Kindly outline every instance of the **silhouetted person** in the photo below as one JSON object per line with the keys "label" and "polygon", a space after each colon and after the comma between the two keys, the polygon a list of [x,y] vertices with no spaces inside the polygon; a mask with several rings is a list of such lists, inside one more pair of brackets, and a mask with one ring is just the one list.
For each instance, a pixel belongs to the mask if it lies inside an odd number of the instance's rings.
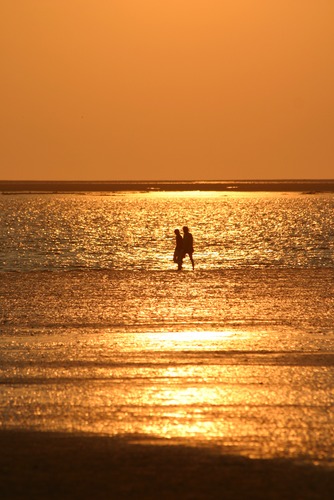
{"label": "silhouetted person", "polygon": [[193,246],[193,237],[189,230],[187,226],[184,226],[183,229],[184,236],[183,237],[183,258],[188,254],[190,258],[192,264],[192,268],[194,269],[194,265],[193,254],[194,251]]}
{"label": "silhouetted person", "polygon": [[179,229],[175,229],[174,232],[176,236],[176,246],[174,252],[174,256],[173,258],[174,262],[178,264],[178,270],[182,270],[183,250],[183,239],[180,233]]}

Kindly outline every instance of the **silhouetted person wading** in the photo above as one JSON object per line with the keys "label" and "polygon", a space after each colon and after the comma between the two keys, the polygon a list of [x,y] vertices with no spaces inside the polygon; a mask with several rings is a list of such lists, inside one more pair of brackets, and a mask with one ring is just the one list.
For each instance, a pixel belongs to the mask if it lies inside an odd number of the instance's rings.
{"label": "silhouetted person wading", "polygon": [[[193,246],[193,237],[189,230],[187,226],[183,226],[183,235],[184,233],[183,240],[183,258],[188,254],[190,258],[192,264],[192,268],[194,269],[194,265],[193,254],[194,251]],[[181,264],[182,266],[182,261]]]}
{"label": "silhouetted person wading", "polygon": [[182,270],[183,250],[183,239],[180,233],[179,229],[175,229],[174,232],[176,236],[176,248],[175,246],[173,261],[178,264],[178,270]]}

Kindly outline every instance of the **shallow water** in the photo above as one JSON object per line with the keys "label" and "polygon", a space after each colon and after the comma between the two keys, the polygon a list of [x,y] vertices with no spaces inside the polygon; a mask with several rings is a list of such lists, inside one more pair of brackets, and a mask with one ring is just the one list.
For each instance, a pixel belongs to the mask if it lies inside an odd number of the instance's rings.
{"label": "shallow water", "polygon": [[[0,279],[0,417],[1,427],[133,436],[137,440],[143,435],[187,444],[220,446],[224,453],[236,453],[250,457],[282,457],[328,465],[333,465],[334,289],[332,195],[236,194],[155,194],[138,193],[112,196],[74,195],[17,195],[0,197],[2,205],[1,234],[3,249]],[[178,273],[171,259],[174,246],[173,229],[187,222],[195,238],[196,272],[186,260],[184,272]]]}

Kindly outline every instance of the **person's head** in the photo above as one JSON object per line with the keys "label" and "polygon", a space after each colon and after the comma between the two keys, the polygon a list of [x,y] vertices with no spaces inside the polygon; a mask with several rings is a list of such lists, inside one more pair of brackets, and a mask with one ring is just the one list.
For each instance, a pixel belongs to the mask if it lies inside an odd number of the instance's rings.
{"label": "person's head", "polygon": [[174,231],[175,235],[179,235],[180,233],[179,229],[175,229]]}
{"label": "person's head", "polygon": [[190,232],[189,231],[189,228],[186,226],[183,227],[183,232],[186,233]]}

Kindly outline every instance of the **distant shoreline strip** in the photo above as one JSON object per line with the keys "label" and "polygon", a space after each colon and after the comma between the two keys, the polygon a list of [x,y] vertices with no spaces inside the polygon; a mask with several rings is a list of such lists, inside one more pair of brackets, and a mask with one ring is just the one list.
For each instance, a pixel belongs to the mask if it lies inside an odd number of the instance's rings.
{"label": "distant shoreline strip", "polygon": [[334,192],[334,179],[329,180],[287,180],[221,181],[0,181],[0,192],[5,193],[23,192],[27,193],[34,192],[45,192],[49,193],[66,192],[115,192],[126,191],[130,192],[173,191],[212,191],[241,192],[272,192],[305,192],[309,193],[326,192]]}

